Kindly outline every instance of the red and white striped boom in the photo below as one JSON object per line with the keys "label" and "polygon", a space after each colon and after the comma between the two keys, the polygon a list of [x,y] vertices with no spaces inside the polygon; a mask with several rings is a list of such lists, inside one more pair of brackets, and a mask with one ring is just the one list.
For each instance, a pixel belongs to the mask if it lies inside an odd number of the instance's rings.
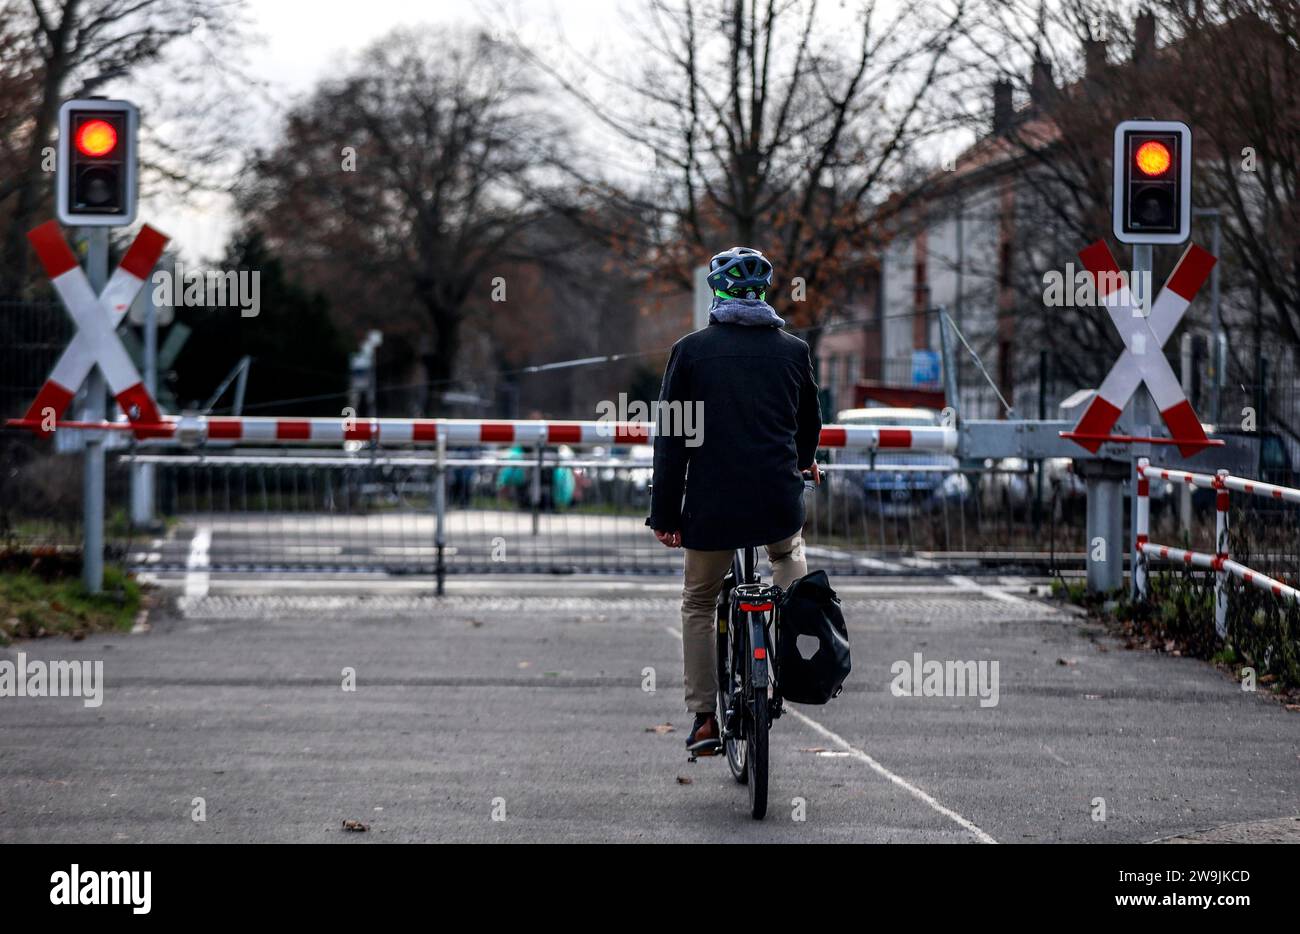
{"label": "red and white striped boom", "polygon": [[[139,437],[168,440],[188,446],[212,442],[233,442],[272,445],[332,445],[350,441],[371,442],[381,445],[434,445],[442,437],[448,445],[528,445],[563,444],[579,447],[648,444],[655,438],[654,422],[421,419],[320,417],[302,418],[203,416],[180,416],[150,424],[106,423],[94,425],[74,422],[59,423],[59,427],[130,430]],[[824,425],[818,446],[828,448],[955,453],[958,442],[957,429],[936,426],[907,428]],[[24,420],[11,420],[10,425],[37,427]]]}

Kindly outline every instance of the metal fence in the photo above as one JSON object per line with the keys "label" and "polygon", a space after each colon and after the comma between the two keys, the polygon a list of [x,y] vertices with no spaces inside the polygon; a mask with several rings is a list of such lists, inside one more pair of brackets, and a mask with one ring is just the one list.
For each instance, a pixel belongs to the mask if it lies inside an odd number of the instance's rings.
{"label": "metal fence", "polygon": [[[438,574],[438,468],[434,453],[267,451],[125,454],[110,458],[106,534],[108,557],[140,570],[184,571],[199,561],[216,572],[333,572],[432,576]],[[874,457],[848,452],[825,452],[825,480],[808,498],[805,534],[811,563],[838,575],[947,573],[1045,573],[1078,571],[1084,564],[1085,488],[1064,459],[1037,464],[1014,460],[973,464],[940,454],[878,452]],[[678,574],[682,555],[659,545],[644,525],[651,477],[650,448],[574,454],[565,449],[517,448],[458,450],[446,459],[441,561],[444,573]],[[8,449],[0,490],[0,548],[80,550],[80,458],[50,454],[37,444]],[[1175,484],[1153,480],[1150,501],[1151,539],[1201,550],[1214,543],[1214,497]],[[1252,566],[1288,581],[1296,577],[1297,510],[1243,498],[1234,504],[1234,528],[1251,529]],[[132,522],[125,505],[131,501],[132,472],[145,463],[154,469],[152,522]]]}
{"label": "metal fence", "polygon": [[21,416],[29,406],[75,331],[70,318],[58,302],[0,300],[0,418]]}
{"label": "metal fence", "polygon": [[[156,523],[152,531],[137,528],[114,542],[133,569],[180,571],[200,564],[210,571],[256,572],[316,571],[436,576],[440,562],[444,573],[679,574],[682,553],[662,547],[644,525],[652,473],[648,447],[615,456],[515,449],[458,452],[445,461],[445,503],[439,535],[439,467],[432,453],[335,455],[266,453],[123,455],[113,471],[123,475],[139,464],[153,464]],[[1082,567],[1082,485],[1062,489],[1057,478],[1047,480],[1041,505],[1036,505],[1036,472],[1030,467],[1002,468],[926,462],[933,457],[914,455],[879,456],[877,463],[829,463],[823,486],[806,494],[809,563],[837,574],[910,574],[946,569],[1047,569],[1053,563]]]}

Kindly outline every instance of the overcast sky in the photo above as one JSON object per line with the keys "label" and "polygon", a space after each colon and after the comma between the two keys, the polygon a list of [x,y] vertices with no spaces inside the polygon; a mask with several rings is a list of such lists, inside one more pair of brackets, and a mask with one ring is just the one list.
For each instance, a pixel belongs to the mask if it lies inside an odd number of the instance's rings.
{"label": "overcast sky", "polygon": [[[247,51],[252,76],[267,85],[265,98],[251,94],[242,112],[247,115],[247,137],[257,145],[272,146],[283,110],[312,91],[320,81],[346,71],[353,56],[396,27],[455,23],[516,31],[530,47],[554,61],[592,61],[615,73],[636,67],[642,6],[634,0],[301,0],[247,0],[256,44]],[[181,201],[142,193],[140,217],[172,236],[172,245],[187,262],[215,262],[221,257],[231,234],[234,220],[229,197],[213,195],[191,195]],[[853,22],[855,3],[823,3],[823,25],[844,17],[846,26]],[[880,0],[878,12],[884,22],[899,10],[897,0]],[[617,171],[616,149],[610,152],[604,168]],[[123,96],[131,97],[130,88],[123,88]]]}
{"label": "overcast sky", "polygon": [[[431,3],[414,0],[248,0],[253,29],[262,41],[249,53],[252,75],[268,84],[269,95],[282,107],[309,93],[319,80],[337,74],[342,62],[397,26],[427,23],[490,24],[503,0],[435,0]],[[591,48],[622,32],[616,21],[624,4],[610,0],[504,0],[508,15],[530,39],[553,40],[559,31],[577,49]],[[174,247],[188,260],[214,260],[222,254],[233,226],[228,198],[216,196],[189,197],[184,203],[142,195],[141,217],[171,235]],[[248,130],[269,142],[274,139],[275,120],[250,100]]]}

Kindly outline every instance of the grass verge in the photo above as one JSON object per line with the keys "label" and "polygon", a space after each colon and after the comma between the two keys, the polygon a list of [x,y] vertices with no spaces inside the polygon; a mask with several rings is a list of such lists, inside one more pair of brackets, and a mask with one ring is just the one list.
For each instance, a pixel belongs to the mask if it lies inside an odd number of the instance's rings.
{"label": "grass verge", "polygon": [[9,645],[13,640],[63,635],[78,639],[96,631],[130,631],[141,606],[142,594],[140,584],[119,568],[108,565],[105,569],[103,591],[97,595],[88,593],[78,578],[65,576],[46,577],[29,569],[0,571],[0,645]]}
{"label": "grass verge", "polygon": [[1230,577],[1228,581],[1227,637],[1220,637],[1215,629],[1214,574],[1181,566],[1153,571],[1149,579],[1150,594],[1147,600],[1132,600],[1126,588],[1112,594],[1088,594],[1082,582],[1053,581],[1052,595],[1060,601],[1084,607],[1130,649],[1143,649],[1205,660],[1243,684],[1243,689],[1271,694],[1293,711],[1300,711],[1300,607]]}

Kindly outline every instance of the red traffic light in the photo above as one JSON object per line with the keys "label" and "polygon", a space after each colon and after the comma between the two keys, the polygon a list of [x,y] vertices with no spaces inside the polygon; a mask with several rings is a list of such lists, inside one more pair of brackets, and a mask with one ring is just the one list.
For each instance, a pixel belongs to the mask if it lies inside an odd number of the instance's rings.
{"label": "red traffic light", "polygon": [[112,124],[102,119],[93,119],[85,122],[77,130],[75,136],[75,144],[79,152],[90,157],[102,157],[112,152],[117,145],[118,135],[116,130]]}
{"label": "red traffic light", "polygon": [[1172,162],[1172,156],[1170,150],[1165,144],[1155,140],[1148,140],[1140,145],[1135,154],[1135,162],[1139,171],[1145,175],[1153,177],[1163,175],[1169,168]]}

